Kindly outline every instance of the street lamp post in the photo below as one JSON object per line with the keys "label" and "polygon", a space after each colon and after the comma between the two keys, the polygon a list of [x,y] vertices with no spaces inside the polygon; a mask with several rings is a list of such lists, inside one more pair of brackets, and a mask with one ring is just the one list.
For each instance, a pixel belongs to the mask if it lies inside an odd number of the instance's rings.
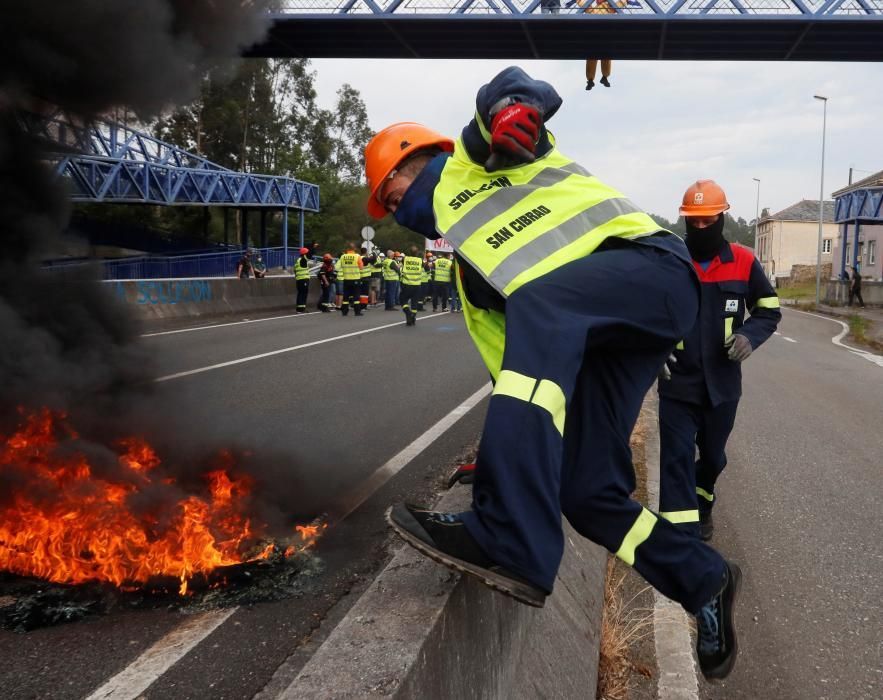
{"label": "street lamp post", "polygon": [[825,150],[826,122],[826,117],[827,97],[818,95],[814,95],[814,99],[823,101],[823,119],[822,140],[821,163],[820,188],[819,213],[819,221],[817,247],[816,297],[815,300],[817,308],[820,304],[821,263],[823,224],[824,188],[824,172]]}
{"label": "street lamp post", "polygon": [[755,255],[759,260],[758,249],[758,232],[759,210],[759,203],[760,179],[756,178],[752,178],[757,184],[756,207],[756,213],[754,231],[754,251]]}

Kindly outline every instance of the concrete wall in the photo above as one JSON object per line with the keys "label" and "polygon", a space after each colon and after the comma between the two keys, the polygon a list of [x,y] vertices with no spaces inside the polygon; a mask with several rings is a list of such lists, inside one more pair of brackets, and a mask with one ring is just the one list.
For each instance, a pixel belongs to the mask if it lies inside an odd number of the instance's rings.
{"label": "concrete wall", "polygon": [[[829,281],[823,291],[823,303],[834,306],[845,305],[848,300],[848,294],[849,284],[845,282]],[[883,306],[883,283],[863,281],[861,291],[863,299],[866,305],[878,305]]]}
{"label": "concrete wall", "polygon": [[[286,700],[387,697],[402,698],[488,698],[512,700],[543,698],[591,698],[595,696],[607,552],[580,537],[565,522],[565,552],[553,592],[543,609],[531,608],[495,592],[470,577],[461,577],[404,546],[337,626],[280,698]],[[457,486],[437,506],[440,510],[458,511],[468,507],[470,489]]]}
{"label": "concrete wall", "polygon": [[[209,318],[214,316],[261,311],[286,310],[294,311],[296,295],[295,280],[291,275],[258,279],[214,278],[190,279],[112,281],[102,283],[142,321],[154,321],[181,318]],[[315,306],[319,297],[319,282],[313,278],[307,305]]]}

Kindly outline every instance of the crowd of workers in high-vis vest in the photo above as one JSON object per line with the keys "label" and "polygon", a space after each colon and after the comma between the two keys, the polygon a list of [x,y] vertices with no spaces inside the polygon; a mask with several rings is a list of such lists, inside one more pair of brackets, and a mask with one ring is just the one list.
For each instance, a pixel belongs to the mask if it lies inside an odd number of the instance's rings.
{"label": "crowd of workers in high-vis vest", "polygon": [[[378,132],[365,148],[369,214],[379,219],[391,213],[399,224],[433,240],[442,237],[454,250],[465,323],[494,383],[475,464],[454,474],[472,482],[472,507],[462,512],[440,512],[401,503],[390,508],[386,519],[398,535],[424,554],[530,606],[542,607],[553,589],[563,550],[562,515],[579,532],[633,567],[650,584],[696,617],[698,665],[707,679],[726,678],[736,661],[735,607],[742,574],[739,566],[710,546],[716,483],[726,463],[725,449],[741,392],[741,364],[773,333],[780,318],[779,301],[752,252],[723,239],[726,194],[713,180],[699,180],[687,189],[679,210],[687,222],[686,241],[662,228],[628,198],[561,153],[546,126],[563,102],[552,86],[510,66],[478,91],[475,114],[456,140],[413,122],[398,122]],[[655,511],[633,499],[636,483],[629,439],[646,395],[658,380],[660,399],[661,447],[661,506]],[[412,307],[411,296],[402,294],[404,311]],[[421,259],[415,258],[412,274],[420,275]]]}
{"label": "crowd of workers in high-vis vest", "polygon": [[310,279],[314,267],[321,291],[317,307],[320,312],[329,313],[336,310],[346,317],[351,310],[354,316],[360,316],[368,309],[382,305],[385,311],[402,310],[408,326],[416,325],[417,312],[426,311],[431,304],[432,312],[460,312],[461,306],[454,278],[455,266],[451,253],[421,252],[415,245],[407,252],[362,248],[357,251],[355,245],[350,244],[336,259],[329,253],[324,254],[317,268],[309,248],[302,248],[293,268],[297,286],[296,313],[306,313]]}

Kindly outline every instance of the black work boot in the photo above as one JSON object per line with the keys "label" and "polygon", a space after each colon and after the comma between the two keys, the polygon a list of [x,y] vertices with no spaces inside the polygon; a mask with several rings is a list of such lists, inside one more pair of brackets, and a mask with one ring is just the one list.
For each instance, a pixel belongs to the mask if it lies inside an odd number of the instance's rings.
{"label": "black work boot", "polygon": [[714,526],[712,513],[709,509],[708,511],[700,511],[699,516],[699,532],[701,540],[706,542],[711,540],[713,536]]}
{"label": "black work boot", "polygon": [[722,589],[696,614],[697,628],[697,654],[701,671],[706,679],[723,679],[731,672],[736,660],[738,650],[734,619],[735,603],[741,580],[741,569],[734,563],[726,562],[726,569]]}
{"label": "black work boot", "polygon": [[429,511],[404,504],[398,504],[387,510],[387,520],[399,536],[422,553],[435,561],[455,570],[475,576],[488,586],[530,606],[543,607],[547,593],[524,579],[504,569],[489,559],[470,534],[458,514]]}

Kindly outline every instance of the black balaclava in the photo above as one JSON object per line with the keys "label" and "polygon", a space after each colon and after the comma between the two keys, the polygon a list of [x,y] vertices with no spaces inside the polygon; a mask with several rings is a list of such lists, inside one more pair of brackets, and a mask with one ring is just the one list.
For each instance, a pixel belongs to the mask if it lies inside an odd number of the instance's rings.
{"label": "black balaclava", "polygon": [[692,225],[689,218],[685,219],[686,229],[686,237],[685,242],[692,258],[698,262],[705,262],[713,259],[725,245],[726,241],[723,236],[724,220],[724,215],[720,214],[715,223],[705,228],[698,228]]}

